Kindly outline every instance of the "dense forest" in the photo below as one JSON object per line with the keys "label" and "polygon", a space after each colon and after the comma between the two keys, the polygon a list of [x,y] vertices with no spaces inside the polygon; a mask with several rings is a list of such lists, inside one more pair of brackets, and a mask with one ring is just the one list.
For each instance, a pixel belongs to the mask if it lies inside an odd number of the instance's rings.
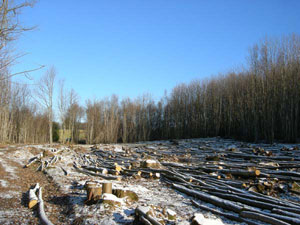
{"label": "dense forest", "polygon": [[[266,38],[251,48],[247,57],[248,63],[242,70],[229,72],[206,80],[195,80],[187,84],[183,83],[178,85],[158,101],[154,101],[149,94],[134,99],[126,98],[120,99],[115,95],[108,98],[87,100],[85,105],[80,104],[79,97],[75,90],[65,90],[64,82],[56,80],[56,71],[54,67],[49,68],[35,85],[20,84],[13,81],[14,76],[26,75],[29,70],[14,74],[9,73],[18,56],[12,52],[12,46],[19,33],[29,29],[20,27],[15,16],[16,11],[28,6],[27,3],[12,7],[4,0],[0,9],[0,57],[0,142],[13,143],[35,143],[52,142],[53,124],[56,117],[59,121],[62,133],[68,133],[68,139],[75,143],[81,141],[80,131],[84,130],[85,140],[89,144],[97,143],[132,142],[162,139],[192,138],[214,136],[231,137],[251,141],[266,141],[271,143],[275,140],[290,142],[296,142],[300,135],[299,117],[300,113],[300,36],[296,34],[289,35],[278,38]],[[54,90],[58,90],[58,99],[53,99]]]}

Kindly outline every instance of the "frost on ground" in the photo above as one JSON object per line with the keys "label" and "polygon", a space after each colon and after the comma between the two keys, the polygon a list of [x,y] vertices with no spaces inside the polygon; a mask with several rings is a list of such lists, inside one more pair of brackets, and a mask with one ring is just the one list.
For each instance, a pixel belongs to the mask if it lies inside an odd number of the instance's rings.
{"label": "frost on ground", "polygon": [[[227,163],[217,165],[219,155],[225,154],[239,155],[251,154],[252,149],[258,149],[257,158],[269,151],[281,157],[281,149],[291,150],[300,147],[296,145],[272,144],[274,145],[245,143],[217,138],[207,138],[203,139],[196,139],[172,141],[160,141],[118,145],[101,144],[96,146],[80,145],[70,147],[39,145],[14,146],[14,152],[8,148],[0,151],[0,162],[5,172],[5,176],[1,177],[0,184],[4,189],[13,184],[12,180],[18,179],[17,171],[29,162],[33,157],[43,153],[44,157],[23,170],[41,174],[37,170],[41,169],[59,189],[59,196],[55,196],[56,192],[45,201],[46,209],[46,214],[50,215],[50,220],[54,218],[57,205],[51,204],[54,199],[67,198],[67,209],[64,213],[65,223],[88,224],[133,224],[136,218],[135,209],[139,206],[148,206],[152,211],[148,212],[159,221],[168,224],[190,224],[193,218],[201,224],[242,224],[197,208],[190,200],[194,200],[200,204],[223,212],[223,210],[211,204],[195,199],[172,188],[169,177],[155,175],[169,167],[165,166],[170,164],[174,168],[179,168],[183,171],[188,171],[196,166],[207,166],[208,170],[222,170],[227,167]],[[132,191],[137,194],[138,200],[133,201],[126,197],[117,197],[113,195],[107,194],[94,204],[87,204],[87,193],[85,185],[88,180],[96,183],[111,182],[114,190],[118,189]],[[233,185],[243,184],[248,189],[259,181],[263,184],[274,181],[264,178],[247,181],[238,179],[232,180]],[[199,179],[218,180],[219,172],[201,172],[192,174]],[[299,195],[284,192],[277,196],[283,199],[288,199],[299,203]],[[7,199],[11,196],[20,197],[21,192],[17,190],[6,190],[2,197]],[[274,163],[263,161],[256,166],[267,167],[272,167]],[[4,209],[0,213],[0,223],[4,222],[3,216],[10,212]],[[239,159],[233,158],[230,164],[244,163]],[[180,176],[185,182],[189,182],[188,178]],[[111,179],[111,181],[105,181],[104,177]],[[260,148],[264,148],[265,152],[260,152]],[[298,158],[298,152],[292,152]],[[289,188],[283,183],[282,188]],[[246,164],[252,164],[250,159]],[[175,176],[177,171],[171,171]],[[221,177],[226,182],[227,178]],[[257,210],[254,206],[250,209]],[[40,168],[42,163],[44,167]],[[35,184],[31,183],[27,186]]]}
{"label": "frost on ground", "polygon": [[9,164],[4,160],[0,158],[0,163],[1,165],[8,174],[7,176],[9,176],[16,179],[17,177],[15,172],[16,168],[16,167]]}
{"label": "frost on ground", "polygon": [[54,224],[66,224],[59,222],[64,220],[61,214],[57,203],[59,202],[52,196],[59,196],[60,192],[56,192],[55,187],[42,172],[36,172],[35,168],[25,169],[24,166],[28,161],[28,160],[38,152],[42,151],[42,149],[33,149],[23,145],[23,146],[17,145],[19,146],[9,146],[4,148],[0,148],[0,193],[1,191],[0,200],[0,224],[39,224],[36,212],[28,209],[28,197],[27,192],[32,184],[40,182],[46,191],[45,198],[47,201],[46,210]]}

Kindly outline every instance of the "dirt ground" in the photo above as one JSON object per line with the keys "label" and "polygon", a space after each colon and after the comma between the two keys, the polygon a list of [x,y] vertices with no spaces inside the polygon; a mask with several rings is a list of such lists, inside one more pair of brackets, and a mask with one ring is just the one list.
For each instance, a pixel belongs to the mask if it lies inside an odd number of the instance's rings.
{"label": "dirt ground", "polygon": [[0,224],[39,224],[39,221],[37,213],[35,209],[30,209],[27,207],[28,203],[28,194],[27,192],[31,186],[37,183],[44,189],[43,196],[45,207],[45,211],[50,220],[55,224],[68,224],[65,215],[69,213],[67,196],[63,196],[51,178],[41,172],[36,172],[36,168],[32,167],[28,168],[24,168],[24,162],[12,159],[11,156],[17,153],[17,148],[1,148],[0,153]]}

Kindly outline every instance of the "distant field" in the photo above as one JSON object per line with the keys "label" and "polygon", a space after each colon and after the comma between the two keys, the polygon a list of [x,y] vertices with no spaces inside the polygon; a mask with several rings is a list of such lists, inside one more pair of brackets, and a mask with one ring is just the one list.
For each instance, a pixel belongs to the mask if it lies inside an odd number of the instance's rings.
{"label": "distant field", "polygon": [[[64,136],[61,128],[59,131],[59,141],[62,142],[62,140],[66,140],[66,139],[71,137],[71,133],[70,130],[66,129],[65,132]],[[85,133],[85,131],[84,130],[80,130],[79,138],[80,140],[84,140],[86,136]]]}

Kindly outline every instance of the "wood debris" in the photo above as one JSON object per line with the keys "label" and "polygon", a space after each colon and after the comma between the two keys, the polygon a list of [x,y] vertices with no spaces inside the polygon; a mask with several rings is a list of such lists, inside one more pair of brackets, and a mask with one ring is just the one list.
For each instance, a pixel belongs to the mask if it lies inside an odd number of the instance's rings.
{"label": "wood debris", "polygon": [[[113,182],[138,183],[143,181],[152,182],[160,182],[162,186],[176,190],[180,193],[184,193],[185,199],[196,198],[189,203],[198,208],[240,223],[253,224],[269,223],[274,224],[300,224],[300,203],[293,200],[294,195],[299,195],[300,171],[300,152],[295,146],[283,148],[272,145],[242,143],[238,144],[232,141],[228,141],[213,139],[185,140],[179,140],[175,142],[163,141],[153,144],[128,144],[124,146],[115,146],[107,144],[100,144],[87,151],[76,151],[73,158],[72,167],[62,166],[57,155],[45,157],[38,161],[44,171],[52,165],[57,163],[60,170],[64,169],[70,173],[77,173],[89,180],[97,179],[97,182],[87,182],[85,186],[87,191],[86,204],[99,204],[104,203],[117,208],[134,204],[139,206],[135,209],[137,221],[142,224],[168,224],[177,223],[180,217],[177,210],[153,208],[144,204],[138,205],[141,197],[129,189],[113,188]],[[190,216],[189,221],[194,221]]]}

